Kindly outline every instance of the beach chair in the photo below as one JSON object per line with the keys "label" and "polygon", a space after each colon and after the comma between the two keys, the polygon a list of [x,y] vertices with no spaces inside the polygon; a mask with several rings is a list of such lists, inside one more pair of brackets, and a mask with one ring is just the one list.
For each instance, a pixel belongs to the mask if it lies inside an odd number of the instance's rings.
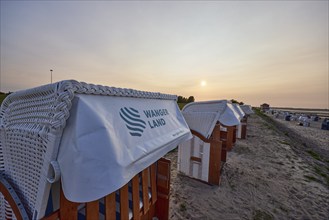
{"label": "beach chair", "polygon": [[245,139],[247,137],[247,133],[248,117],[252,114],[254,114],[254,111],[253,111],[251,106],[249,105],[240,105],[240,109],[241,108],[245,115],[243,118],[242,123],[244,126],[241,133],[241,139]]}
{"label": "beach chair", "polygon": [[[190,122],[189,124],[193,137],[190,141],[185,142],[179,145],[178,160],[178,170],[191,177],[213,184],[217,185],[219,184],[221,164],[222,143],[219,138],[220,132],[220,126],[215,124],[210,135],[206,135],[205,132],[199,131],[202,129],[194,129]],[[210,120],[210,117],[205,114],[193,114],[185,115],[186,121],[188,121],[189,116],[193,116],[194,120],[199,122],[201,121]]]}
{"label": "beach chair", "polygon": [[234,109],[239,116],[240,123],[237,127],[236,134],[236,138],[243,139],[247,138],[246,137],[247,121],[246,115],[242,109],[241,108],[239,104],[234,103],[233,106]]}
{"label": "beach chair", "polygon": [[231,149],[234,141],[234,127],[240,123],[237,113],[233,109],[232,104],[226,100],[220,100],[216,101],[196,102],[187,104],[182,111],[184,117],[189,126],[193,135],[192,139],[179,145],[178,158],[178,170],[186,175],[213,185],[219,185],[220,179],[220,171],[222,167],[222,162],[226,161],[227,150]]}
{"label": "beach chair", "polygon": [[249,105],[240,105],[241,110],[242,109],[246,116],[251,116],[249,115],[254,114],[254,111],[253,111],[251,106]]}
{"label": "beach chair", "polygon": [[176,96],[163,94],[95,85],[69,80],[14,93],[4,99],[0,113],[0,219],[9,219],[151,219],[155,217],[168,220],[170,181],[170,162],[162,157],[180,143],[192,137],[191,133],[176,103]]}

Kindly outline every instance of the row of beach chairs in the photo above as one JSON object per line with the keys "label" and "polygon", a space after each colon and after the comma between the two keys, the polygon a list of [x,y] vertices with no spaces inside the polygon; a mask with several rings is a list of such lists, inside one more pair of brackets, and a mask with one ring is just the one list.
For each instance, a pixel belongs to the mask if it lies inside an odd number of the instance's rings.
{"label": "row of beach chairs", "polygon": [[237,104],[233,104],[226,100],[218,100],[216,101],[194,102],[187,105],[183,108],[182,113],[193,134],[193,138],[183,143],[179,146],[178,157],[178,170],[186,175],[213,185],[219,185],[222,166],[226,162],[227,156],[227,152],[231,150],[237,139],[245,139],[247,131],[247,119],[249,115],[253,113],[251,106],[245,105],[241,106]]}
{"label": "row of beach chairs", "polygon": [[[292,121],[297,122],[297,125],[306,127],[310,127],[313,123],[313,126],[317,126],[316,125],[321,123],[318,122],[322,119],[317,115],[314,115],[302,113],[294,113],[286,111],[274,110],[269,110],[265,112],[268,114],[273,115],[274,118],[283,120],[288,121]],[[329,130],[329,123],[327,123],[328,118],[323,118],[322,123],[319,127],[324,130]]]}
{"label": "row of beach chairs", "polygon": [[251,107],[235,105],[226,100],[190,103],[180,112],[176,102],[176,96],[163,94],[89,84],[69,80],[13,93],[3,101],[0,111],[0,219],[42,219],[46,220],[67,219],[161,219],[169,219],[170,179],[170,161],[162,157],[167,153],[179,146],[178,159],[178,170],[189,176],[219,186],[221,165],[226,161],[226,153],[231,149],[237,138],[246,138],[247,115],[252,113]]}

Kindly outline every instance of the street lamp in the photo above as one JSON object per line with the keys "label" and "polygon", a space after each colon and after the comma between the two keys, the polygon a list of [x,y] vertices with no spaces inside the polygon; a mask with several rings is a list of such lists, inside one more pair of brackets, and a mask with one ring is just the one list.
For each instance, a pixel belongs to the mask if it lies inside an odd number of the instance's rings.
{"label": "street lamp", "polygon": [[52,74],[53,70],[51,69],[50,68],[51,76],[51,84],[52,82]]}

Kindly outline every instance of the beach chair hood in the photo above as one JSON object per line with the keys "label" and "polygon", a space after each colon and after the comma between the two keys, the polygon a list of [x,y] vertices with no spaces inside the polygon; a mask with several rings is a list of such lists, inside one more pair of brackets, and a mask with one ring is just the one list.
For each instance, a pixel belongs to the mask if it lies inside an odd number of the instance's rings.
{"label": "beach chair hood", "polygon": [[77,202],[85,202],[94,200],[102,197],[118,189],[127,183],[132,177],[152,164],[167,153],[177,147],[179,143],[191,138],[190,130],[181,114],[174,97],[163,99],[151,98],[147,96],[140,98],[129,97],[97,96],[78,94],[73,100],[69,118],[65,127],[59,150],[58,161],[61,168],[62,182],[64,194],[69,200]]}
{"label": "beach chair hood", "polygon": [[240,105],[240,107],[246,115],[254,114],[254,113],[250,105]]}
{"label": "beach chair hood", "polygon": [[239,104],[234,103],[232,104],[234,111],[235,109],[235,111],[239,116],[239,120],[241,121],[246,114],[244,112],[241,108]]}
{"label": "beach chair hood", "polygon": [[217,122],[219,122],[223,125],[228,126],[234,126],[240,124],[240,116],[234,109],[232,105],[229,101],[225,100],[215,100],[213,101],[195,102],[187,104],[183,109],[182,112],[184,116],[186,121],[191,129],[197,131],[206,137],[210,136]]}
{"label": "beach chair hood", "polygon": [[224,111],[220,116],[219,120],[222,125],[229,126],[235,126],[240,124],[240,116],[234,109],[233,105],[231,103],[227,102],[226,107]]}

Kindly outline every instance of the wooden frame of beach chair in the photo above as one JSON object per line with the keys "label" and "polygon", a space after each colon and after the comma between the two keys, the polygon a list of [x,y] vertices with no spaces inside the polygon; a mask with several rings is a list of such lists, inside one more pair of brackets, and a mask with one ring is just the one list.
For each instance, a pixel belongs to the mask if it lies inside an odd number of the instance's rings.
{"label": "wooden frame of beach chair", "polygon": [[[128,191],[128,184],[122,187],[118,190],[120,199],[119,202],[119,207],[116,198],[116,191],[104,197],[104,214],[105,219],[116,219],[117,214],[116,211],[118,205],[120,220],[136,219],[151,219],[156,216],[160,220],[169,218],[170,174],[170,167],[171,161],[164,158],[163,157],[137,175],[130,181],[131,187],[131,192]],[[81,203],[72,202],[66,199],[61,189],[60,192],[60,204],[59,209],[41,219],[44,220],[69,219],[78,219],[79,206],[81,208]],[[10,189],[2,182],[0,182],[0,191],[8,202],[13,212],[18,220],[23,219],[27,219],[23,208],[12,193]],[[85,218],[90,220],[99,219],[99,212],[100,200],[84,203],[85,213]],[[132,202],[132,210],[129,209],[129,202]],[[129,193],[132,200],[133,201],[129,201]],[[142,195],[140,199],[140,194]]]}
{"label": "wooden frame of beach chair", "polygon": [[237,137],[237,126],[234,126],[233,129],[233,142],[232,140],[233,144],[232,146],[236,143]]}

